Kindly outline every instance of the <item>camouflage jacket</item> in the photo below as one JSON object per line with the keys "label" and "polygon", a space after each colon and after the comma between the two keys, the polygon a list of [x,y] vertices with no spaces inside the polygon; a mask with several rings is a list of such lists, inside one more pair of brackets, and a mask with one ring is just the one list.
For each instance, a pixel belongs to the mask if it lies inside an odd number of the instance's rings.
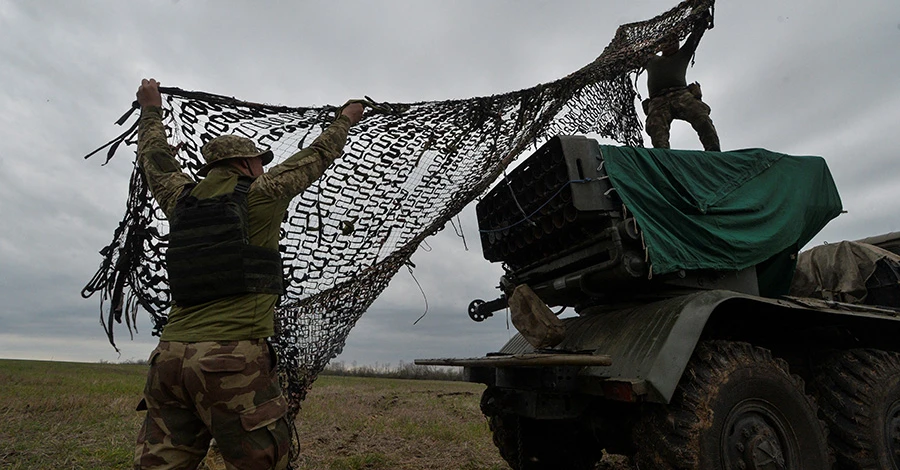
{"label": "camouflage jacket", "polygon": [[[277,250],[281,223],[291,200],[311,185],[343,151],[350,125],[350,120],[342,115],[310,145],[271,168],[253,182],[248,193],[250,243]],[[262,338],[274,335],[274,308],[278,296],[269,294],[245,294],[226,297],[202,304],[189,307],[172,306],[161,339],[168,341],[229,341]],[[186,184],[194,183],[192,177],[183,172],[175,157],[175,150],[167,141],[162,119],[162,108],[152,106],[143,108],[140,120],[138,144],[138,164],[143,171],[153,196],[167,217],[171,216],[178,198]],[[228,164],[212,168],[207,176],[190,193],[199,198],[212,197],[233,191],[239,172]]]}

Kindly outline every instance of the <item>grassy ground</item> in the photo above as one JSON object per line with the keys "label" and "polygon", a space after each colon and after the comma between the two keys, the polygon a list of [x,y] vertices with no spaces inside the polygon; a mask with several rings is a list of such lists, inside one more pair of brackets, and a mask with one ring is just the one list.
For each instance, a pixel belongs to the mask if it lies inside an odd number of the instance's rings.
{"label": "grassy ground", "polygon": [[[478,407],[483,385],[459,382],[323,376],[315,384],[303,406],[298,422],[302,455],[295,465],[301,470],[418,470],[423,469],[494,470],[508,469],[493,444],[487,424]],[[144,414],[133,411],[142,394],[147,366],[0,360],[0,470],[44,469],[131,469],[133,444]],[[605,462],[598,467],[603,469],[626,468]]]}
{"label": "grassy ground", "polygon": [[298,422],[302,456],[297,466],[303,470],[334,469],[451,469],[482,470],[507,468],[493,445],[487,425],[479,408],[480,396],[484,386],[461,382],[417,381],[347,377],[322,377],[316,384],[305,403]]}
{"label": "grassy ground", "polygon": [[[322,377],[314,386],[299,417],[302,456],[296,465],[305,470],[342,469],[454,469],[487,470],[507,468],[493,447],[486,423],[477,406],[483,386],[467,383],[345,377]],[[135,437],[143,415],[134,411],[142,390],[147,366],[0,360],[0,469],[115,469],[130,468]]]}
{"label": "grassy ground", "polygon": [[134,409],[139,399],[147,369],[143,366],[2,360],[0,364],[0,468],[13,470],[62,468],[71,469],[114,469],[129,468],[133,451],[132,443],[142,418]]}

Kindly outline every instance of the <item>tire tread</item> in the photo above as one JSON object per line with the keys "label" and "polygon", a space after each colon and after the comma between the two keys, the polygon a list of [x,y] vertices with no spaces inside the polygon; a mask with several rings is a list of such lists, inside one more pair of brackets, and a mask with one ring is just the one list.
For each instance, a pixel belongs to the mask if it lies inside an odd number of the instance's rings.
{"label": "tire tread", "polygon": [[900,354],[873,349],[852,349],[834,354],[821,364],[818,368],[813,387],[821,403],[820,413],[830,428],[829,443],[835,454],[840,469],[882,469],[882,461],[879,452],[881,436],[877,434],[877,423],[881,423],[882,417],[875,416],[880,407],[878,390],[882,390],[886,379],[893,376],[900,376]]}
{"label": "tire tread", "polygon": [[[711,402],[717,395],[717,389],[728,380],[729,374],[739,368],[751,364],[773,367],[782,373],[802,394],[805,382],[799,376],[790,374],[788,364],[780,358],[775,358],[769,350],[742,342],[712,340],[699,343],[668,406],[655,405],[648,408],[635,427],[634,439],[639,451],[636,456],[639,469],[677,470],[700,469],[700,433],[712,419]],[[817,414],[816,401],[810,396],[803,393],[813,417]],[[827,428],[822,420],[817,420],[823,434],[827,433]]]}

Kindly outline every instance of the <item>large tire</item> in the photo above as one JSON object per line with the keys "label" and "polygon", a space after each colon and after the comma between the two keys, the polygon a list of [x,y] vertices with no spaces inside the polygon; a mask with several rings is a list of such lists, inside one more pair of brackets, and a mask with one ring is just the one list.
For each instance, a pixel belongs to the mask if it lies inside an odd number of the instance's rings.
{"label": "large tire", "polygon": [[832,458],[828,448],[825,424],[818,418],[815,402],[804,393],[803,380],[789,373],[787,364],[782,360],[773,358],[769,351],[746,343],[722,341],[706,341],[700,343],[686,369],[669,405],[647,405],[634,431],[634,439],[637,449],[636,460],[640,469],[719,470],[755,469],[760,470],[822,470],[832,468]]}
{"label": "large tire", "polygon": [[839,469],[900,470],[900,355],[878,350],[857,349],[838,353],[823,363],[818,370],[814,385],[821,407],[821,413],[830,429],[829,442],[835,453]]}
{"label": "large tire", "polygon": [[504,460],[515,470],[591,470],[602,457],[602,448],[587,427],[578,420],[537,420],[499,412],[490,402],[494,391],[488,387],[482,398],[482,410],[487,418],[493,435],[493,440]]}

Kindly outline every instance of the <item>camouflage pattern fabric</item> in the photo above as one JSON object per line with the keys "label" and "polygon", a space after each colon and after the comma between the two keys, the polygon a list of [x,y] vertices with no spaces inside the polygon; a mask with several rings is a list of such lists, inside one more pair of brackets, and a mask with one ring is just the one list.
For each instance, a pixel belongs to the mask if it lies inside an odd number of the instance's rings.
{"label": "camouflage pattern fabric", "polygon": [[670,148],[669,139],[671,122],[675,119],[683,120],[689,122],[697,133],[705,150],[710,151],[721,151],[717,133],[710,116],[710,107],[685,88],[650,99],[646,122],[646,132],[650,137],[654,148]]}
{"label": "camouflage pattern fabric", "polygon": [[135,469],[195,469],[205,457],[211,438],[215,438],[227,469],[283,469],[287,467],[291,433],[287,418],[287,402],[282,394],[275,369],[274,356],[265,340],[246,340],[242,341],[189,343],[161,341],[150,357],[150,371],[144,393],[147,409],[145,420],[139,434],[135,454]]}
{"label": "camouflage pattern fabric", "polygon": [[233,135],[222,135],[211,140],[204,145],[201,149],[201,153],[207,164],[198,171],[198,176],[204,176],[208,173],[210,168],[217,163],[227,159],[261,157],[263,166],[268,164],[273,160],[274,156],[271,150],[261,150],[257,148],[253,141],[247,138]]}

